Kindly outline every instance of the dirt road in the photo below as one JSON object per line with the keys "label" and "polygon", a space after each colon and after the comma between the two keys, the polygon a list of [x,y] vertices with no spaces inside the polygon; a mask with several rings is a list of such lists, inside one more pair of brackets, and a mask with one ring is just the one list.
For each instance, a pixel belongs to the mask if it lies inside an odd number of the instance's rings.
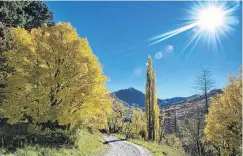
{"label": "dirt road", "polygon": [[105,138],[107,144],[111,146],[109,148],[104,154],[104,156],[152,156],[152,154],[147,150],[135,144],[125,141],[118,139],[112,136],[107,136],[103,137]]}

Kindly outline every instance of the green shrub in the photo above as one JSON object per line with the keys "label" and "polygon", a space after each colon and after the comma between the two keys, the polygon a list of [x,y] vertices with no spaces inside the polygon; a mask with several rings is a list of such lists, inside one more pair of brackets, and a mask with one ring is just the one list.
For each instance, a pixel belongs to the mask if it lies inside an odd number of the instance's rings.
{"label": "green shrub", "polygon": [[178,138],[174,135],[167,135],[162,139],[161,144],[169,145],[168,146],[176,148],[182,148],[182,142],[178,139],[180,138]]}
{"label": "green shrub", "polygon": [[84,128],[81,128],[81,125],[76,125],[75,127],[71,128],[69,136],[70,140],[74,142],[76,148],[78,148],[81,152],[81,153],[85,154],[89,153],[92,154],[97,152],[103,148],[103,142],[102,135],[96,130]]}

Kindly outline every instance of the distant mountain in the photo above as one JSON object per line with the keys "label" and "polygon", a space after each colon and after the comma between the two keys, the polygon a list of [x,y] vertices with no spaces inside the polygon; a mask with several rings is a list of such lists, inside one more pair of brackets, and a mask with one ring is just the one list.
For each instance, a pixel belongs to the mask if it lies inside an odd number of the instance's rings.
{"label": "distant mountain", "polygon": [[121,100],[129,104],[129,105],[133,105],[133,104],[139,107],[144,107],[145,95],[145,94],[140,91],[135,89],[131,87],[132,88],[124,89],[111,93]]}
{"label": "distant mountain", "polygon": [[[144,107],[145,98],[145,94],[142,92],[132,87],[131,88],[125,89],[124,89],[111,93],[121,100],[130,105],[136,105],[138,107]],[[167,106],[175,104],[181,102],[185,100],[191,99],[199,96],[195,94],[196,95],[194,95],[187,97],[176,97],[165,99],[159,99],[158,97],[158,103],[161,108],[163,107],[167,107]]]}

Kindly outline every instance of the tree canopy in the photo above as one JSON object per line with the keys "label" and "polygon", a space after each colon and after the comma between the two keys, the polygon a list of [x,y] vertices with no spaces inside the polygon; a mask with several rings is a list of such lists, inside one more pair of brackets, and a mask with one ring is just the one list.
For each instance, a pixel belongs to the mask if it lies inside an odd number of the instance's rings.
{"label": "tree canopy", "polygon": [[14,28],[10,31],[12,40],[11,50],[4,52],[4,56],[8,65],[14,68],[14,72],[8,76],[5,82],[4,94],[6,98],[1,107],[3,117],[8,118],[10,123],[23,122],[29,122],[34,123],[50,121],[57,121],[61,124],[74,124],[78,122],[89,123],[95,126],[105,126],[107,122],[107,115],[111,108],[111,100],[107,97],[108,89],[103,86],[107,79],[103,74],[101,65],[89,46],[87,39],[79,37],[77,33],[69,23],[59,23],[51,27],[42,26],[41,28],[33,29],[30,32],[22,28]]}
{"label": "tree canopy", "polygon": [[206,118],[206,122],[207,124],[205,128],[206,140],[218,146],[220,149],[221,154],[226,155],[241,155],[242,151],[242,113],[242,83],[241,76],[242,72],[240,72],[239,76],[229,76],[229,83],[223,90],[223,94],[218,95],[217,97],[212,100],[209,110],[209,113]]}
{"label": "tree canopy", "polygon": [[53,22],[53,16],[52,12],[48,9],[47,5],[40,1],[0,1],[0,22],[1,22],[8,27],[18,27],[16,26],[22,27],[29,30],[32,28],[36,28],[41,26],[44,23],[48,24],[52,24]]}
{"label": "tree canopy", "polygon": [[[7,65],[3,56],[2,55],[3,51],[6,51],[10,49],[10,44],[11,40],[9,36],[9,29],[12,27],[20,27],[24,28],[28,30],[42,26],[43,24],[52,25],[54,24],[53,20],[53,16],[52,12],[48,9],[47,5],[40,1],[0,1],[0,80],[5,81],[6,76],[12,72],[13,72],[12,68]],[[1,103],[4,98],[2,92],[4,85],[1,81],[0,83],[0,101]]]}

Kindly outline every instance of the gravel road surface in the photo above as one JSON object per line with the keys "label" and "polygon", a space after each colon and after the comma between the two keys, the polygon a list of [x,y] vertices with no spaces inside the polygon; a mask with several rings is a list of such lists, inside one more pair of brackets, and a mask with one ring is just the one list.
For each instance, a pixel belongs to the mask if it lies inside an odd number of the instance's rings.
{"label": "gravel road surface", "polygon": [[106,152],[105,151],[104,156],[152,156],[152,154],[147,150],[135,144],[125,141],[115,138],[117,137],[109,136],[104,136],[105,141],[107,142],[104,142],[110,146]]}

